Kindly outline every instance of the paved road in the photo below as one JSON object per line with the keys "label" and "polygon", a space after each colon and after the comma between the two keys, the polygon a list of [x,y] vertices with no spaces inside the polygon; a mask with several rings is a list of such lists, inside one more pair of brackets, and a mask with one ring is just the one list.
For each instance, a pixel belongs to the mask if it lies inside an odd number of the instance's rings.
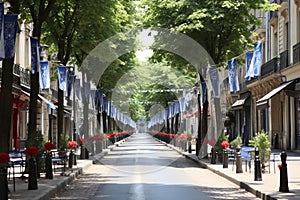
{"label": "paved road", "polygon": [[124,143],[112,151],[99,162],[101,162],[90,167],[71,185],[70,185],[53,199],[73,199],[128,200],[176,200],[187,199],[191,200],[228,199],[239,199],[248,200],[259,199],[225,179],[205,169],[200,168],[194,162],[183,157],[174,151],[156,141],[150,136],[146,134],[135,134]]}

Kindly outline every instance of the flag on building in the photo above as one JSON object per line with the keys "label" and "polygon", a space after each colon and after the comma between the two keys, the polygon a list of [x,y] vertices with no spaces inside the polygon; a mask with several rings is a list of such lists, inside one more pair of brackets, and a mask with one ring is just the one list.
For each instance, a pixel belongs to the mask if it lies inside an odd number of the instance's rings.
{"label": "flag on building", "polygon": [[[2,16],[0,17],[3,19],[0,26],[2,26],[1,29],[2,29],[1,33],[1,35],[3,31],[3,35],[0,36],[1,42],[2,47],[0,48],[0,52],[1,58],[11,58],[14,56],[15,52],[16,32],[17,34],[18,28],[18,15],[4,15],[4,17],[1,13]],[[3,51],[4,49],[4,53]]]}
{"label": "flag on building", "polygon": [[81,90],[80,83],[80,79],[75,79],[74,87],[75,89],[75,94],[78,99],[81,99]]}
{"label": "flag on building", "polygon": [[0,58],[4,58],[5,57],[4,42],[4,2],[0,2]]}
{"label": "flag on building", "polygon": [[228,61],[228,70],[229,84],[230,92],[234,92],[235,93],[239,91],[239,83],[237,71],[237,63],[236,59],[232,59]]}
{"label": "flag on building", "polygon": [[261,71],[262,59],[262,41],[259,41],[255,46],[253,54],[249,67],[249,73],[248,73],[250,77],[252,77],[259,76]]}
{"label": "flag on building", "polygon": [[67,68],[64,66],[59,66],[57,67],[58,75],[59,85],[59,89],[60,89],[64,91],[66,91],[67,72]]}
{"label": "flag on building", "polygon": [[202,96],[202,106],[207,100],[207,86],[205,82],[201,82]]}
{"label": "flag on building", "polygon": [[245,78],[246,80],[250,80],[251,78],[249,72],[250,74],[250,69],[249,71],[251,61],[253,56],[253,52],[247,52],[246,55],[246,73]]}
{"label": "flag on building", "polygon": [[49,89],[50,87],[50,77],[49,66],[49,62],[47,61],[41,61],[40,64],[39,82],[40,88],[43,89]]}
{"label": "flag on building", "polygon": [[70,68],[67,72],[67,97],[70,97],[74,81],[74,70],[70,70]]}
{"label": "flag on building", "polygon": [[85,84],[84,82],[84,92],[85,96],[84,99],[85,97],[85,102],[88,103],[89,103],[90,95],[90,89],[91,85],[90,87],[90,82],[86,82]]}
{"label": "flag on building", "polygon": [[216,68],[212,69],[211,67],[208,71],[209,76],[210,80],[211,88],[212,86],[213,96],[215,98],[219,98],[220,96],[220,91],[219,78],[218,69]]}
{"label": "flag on building", "polygon": [[32,74],[36,74],[34,73],[38,72],[40,61],[39,49],[38,44],[38,40],[36,38],[30,37],[31,51],[31,62]]}

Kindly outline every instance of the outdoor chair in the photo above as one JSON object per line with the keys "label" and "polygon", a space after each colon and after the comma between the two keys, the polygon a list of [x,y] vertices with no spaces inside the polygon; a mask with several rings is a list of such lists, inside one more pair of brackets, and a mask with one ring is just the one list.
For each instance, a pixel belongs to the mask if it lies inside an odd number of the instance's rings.
{"label": "outdoor chair", "polygon": [[21,174],[21,177],[23,177],[24,173],[24,171],[26,159],[25,154],[24,156],[23,151],[18,151],[14,150],[16,151],[10,151],[9,154],[10,158],[8,172],[8,179],[10,180],[11,173],[12,173],[13,185],[13,189],[15,192],[15,182],[16,174]]}

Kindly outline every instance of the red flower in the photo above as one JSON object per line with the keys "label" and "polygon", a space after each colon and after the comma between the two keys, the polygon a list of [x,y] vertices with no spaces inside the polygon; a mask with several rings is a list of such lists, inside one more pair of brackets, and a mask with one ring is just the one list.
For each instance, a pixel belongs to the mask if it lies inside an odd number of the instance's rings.
{"label": "red flower", "polygon": [[0,153],[0,164],[8,164],[8,163],[10,159],[9,154],[5,153]]}
{"label": "red flower", "polygon": [[80,139],[80,144],[85,144],[86,142],[87,141],[83,138]]}
{"label": "red flower", "polygon": [[202,140],[202,144],[208,144],[209,142],[207,138],[205,138]]}
{"label": "red flower", "polygon": [[75,141],[69,141],[68,144],[68,148],[76,148],[77,146],[77,142]]}
{"label": "red flower", "polygon": [[228,141],[224,141],[221,143],[222,147],[227,148],[231,145],[229,143]]}
{"label": "red flower", "polygon": [[34,156],[38,154],[39,152],[37,148],[38,147],[32,146],[29,147],[28,146],[24,152],[25,155],[30,156]]}
{"label": "red flower", "polygon": [[208,142],[210,146],[214,146],[216,143],[217,142],[213,140],[209,140]]}
{"label": "red flower", "polygon": [[282,164],[280,162],[278,165],[279,171],[282,167]]}
{"label": "red flower", "polygon": [[48,142],[44,144],[44,149],[48,151],[50,151],[55,148],[55,146],[52,142]]}

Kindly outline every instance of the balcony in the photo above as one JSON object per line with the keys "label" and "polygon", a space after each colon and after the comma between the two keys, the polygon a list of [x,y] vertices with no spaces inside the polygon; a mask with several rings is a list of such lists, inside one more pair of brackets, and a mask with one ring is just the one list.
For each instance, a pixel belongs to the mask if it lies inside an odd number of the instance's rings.
{"label": "balcony", "polygon": [[22,86],[23,85],[29,88],[30,88],[30,71],[28,70],[23,69],[25,68],[20,68],[20,80],[21,78],[20,82]]}
{"label": "balcony", "polygon": [[288,50],[281,52],[280,55],[280,70],[282,70],[288,67],[289,66],[288,57]]}
{"label": "balcony", "polygon": [[278,21],[278,11],[270,11],[269,14],[269,19],[270,25],[275,26],[277,25]]}
{"label": "balcony", "polygon": [[274,58],[270,60],[262,65],[261,70],[261,78],[265,77],[273,73],[277,73],[278,71],[278,63],[279,59],[278,58]]}
{"label": "balcony", "polygon": [[279,5],[280,5],[285,2],[288,3],[288,0],[279,0],[277,1]]}
{"label": "balcony", "polygon": [[300,42],[298,43],[297,44],[293,46],[293,64],[295,64],[299,62],[300,60]]}

